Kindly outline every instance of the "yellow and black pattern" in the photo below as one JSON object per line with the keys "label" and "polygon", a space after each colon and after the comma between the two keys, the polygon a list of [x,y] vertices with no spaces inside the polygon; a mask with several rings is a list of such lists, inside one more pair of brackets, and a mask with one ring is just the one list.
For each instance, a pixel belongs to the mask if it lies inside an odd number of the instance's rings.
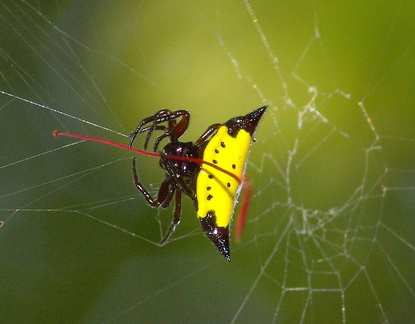
{"label": "yellow and black pattern", "polygon": [[[216,225],[219,227],[228,227],[234,206],[234,199],[241,184],[236,179],[225,173],[208,165],[202,165],[196,181],[196,189],[198,205],[197,214],[199,218],[203,218],[207,216],[208,212],[214,210],[216,217]],[[251,141],[251,137],[249,133],[244,130],[240,130],[235,138],[229,135],[227,126],[221,126],[214,137],[209,142],[204,151],[203,160],[210,162],[225,170],[229,171],[234,174],[239,178],[242,178],[246,160]]]}
{"label": "yellow and black pattern", "polygon": [[[201,223],[202,229],[207,237],[211,240],[228,261],[230,261],[229,236],[229,225],[231,221],[234,209],[241,187],[241,183],[228,174],[203,163],[196,180],[197,215]],[[242,180],[253,135],[262,116],[265,111],[266,107],[261,107],[253,112],[244,116],[233,118],[219,127],[214,135],[210,139],[203,152],[203,160],[211,163],[237,176],[238,178]]]}

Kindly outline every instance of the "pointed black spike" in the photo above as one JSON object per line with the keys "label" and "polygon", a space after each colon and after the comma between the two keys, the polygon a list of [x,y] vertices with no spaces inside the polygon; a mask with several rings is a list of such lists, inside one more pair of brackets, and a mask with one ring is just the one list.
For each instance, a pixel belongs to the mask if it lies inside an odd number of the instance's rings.
{"label": "pointed black spike", "polygon": [[249,132],[252,137],[256,129],[261,118],[266,110],[267,106],[263,106],[246,115],[233,118],[226,122],[225,124],[228,128],[228,133],[235,138],[239,131],[239,130],[243,129],[248,132]]}
{"label": "pointed black spike", "polygon": [[250,132],[251,136],[254,133],[257,127],[259,122],[263,115],[267,107],[268,106],[263,106],[246,115],[245,118],[249,121],[250,125],[250,129],[245,129]]}
{"label": "pointed black spike", "polygon": [[216,226],[216,217],[214,211],[209,211],[205,218],[199,218],[201,225],[202,229],[205,234],[217,248],[222,255],[224,256],[226,260],[230,262],[231,260],[229,244],[229,227],[220,227]]}

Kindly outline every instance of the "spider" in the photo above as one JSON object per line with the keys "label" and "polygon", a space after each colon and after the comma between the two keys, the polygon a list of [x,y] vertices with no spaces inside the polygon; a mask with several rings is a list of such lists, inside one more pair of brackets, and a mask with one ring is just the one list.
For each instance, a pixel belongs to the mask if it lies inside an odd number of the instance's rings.
{"label": "spider", "polygon": [[147,149],[150,139],[155,131],[161,131],[161,135],[156,138],[153,145],[153,151],[157,153],[160,143],[166,138],[169,142],[161,149],[159,164],[165,172],[165,178],[158,189],[158,193],[153,197],[139,180],[136,165],[136,158],[132,159],[132,169],[135,186],[142,194],[150,206],[157,208],[167,208],[174,198],[173,220],[160,244],[166,243],[174,232],[181,219],[181,200],[183,194],[192,199],[202,230],[227,260],[231,261],[229,242],[229,224],[231,220],[235,203],[240,192],[242,179],[251,142],[259,121],[266,110],[266,105],[246,115],[233,118],[222,124],[218,123],[212,125],[194,142],[183,142],[178,141],[188,128],[191,113],[185,110],[172,111],[164,109],[142,120],[131,134],[128,147],[132,148],[137,136],[146,133],[143,147]]}
{"label": "spider", "polygon": [[[136,165],[136,158],[132,159],[132,167],[134,182],[136,187],[152,207],[168,208],[174,198],[173,220],[160,244],[166,243],[172,235],[180,221],[181,215],[181,199],[184,194],[192,199],[202,230],[225,258],[231,262],[229,243],[229,226],[235,205],[240,192],[250,145],[259,122],[267,107],[263,106],[244,116],[235,117],[222,124],[218,123],[211,125],[194,143],[178,141],[188,128],[191,114],[185,110],[172,111],[164,109],[142,120],[134,131],[130,135],[129,145],[127,146],[104,139],[69,133],[64,133],[57,130],[53,131],[54,137],[65,136],[103,143],[145,155],[160,158],[159,163],[161,167],[165,172],[165,180],[161,183],[156,196],[152,197],[139,180]],[[146,133],[143,146],[144,150],[133,148],[137,135]],[[153,152],[146,151],[150,140],[155,131],[161,131],[153,145]],[[245,216],[249,198],[245,198],[242,208],[241,225]],[[165,138],[169,141],[164,147],[161,152],[157,153],[160,144]],[[237,232],[242,231],[242,225],[236,227]]]}

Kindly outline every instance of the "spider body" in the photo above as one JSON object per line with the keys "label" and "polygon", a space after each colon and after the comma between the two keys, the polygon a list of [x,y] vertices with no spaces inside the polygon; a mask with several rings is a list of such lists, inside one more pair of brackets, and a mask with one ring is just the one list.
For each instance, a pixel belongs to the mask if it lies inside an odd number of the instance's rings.
{"label": "spider body", "polygon": [[[194,142],[180,142],[179,139],[187,129],[190,118],[189,112],[182,110],[175,111],[161,110],[155,114],[144,119],[130,136],[129,147],[132,147],[138,134],[147,133],[144,142],[144,149],[146,149],[152,135],[156,131],[162,132],[154,141],[153,149],[154,153],[163,139],[169,140],[160,153],[160,166],[165,170],[165,179],[161,184],[156,197],[152,197],[139,180],[136,169],[136,161],[133,157],[133,174],[135,185],[152,207],[168,208],[174,196],[175,201],[172,221],[161,243],[166,243],[180,221],[181,213],[181,197],[183,193],[193,200],[195,209],[203,231],[227,260],[231,261],[229,243],[229,226],[232,216],[234,207],[241,188],[241,181],[236,180],[243,178],[247,158],[253,135],[262,116],[266,109],[265,105],[246,115],[233,118],[222,124],[213,124]],[[202,160],[212,164],[196,162]]]}
{"label": "spider body", "polygon": [[165,156],[178,156],[186,158],[199,158],[200,156],[199,148],[191,142],[177,142],[173,143],[168,143],[161,152],[160,165],[165,171],[167,181],[176,189],[181,191],[193,199],[195,194],[195,187],[196,177],[200,169],[200,164],[190,161],[178,160],[174,160]]}

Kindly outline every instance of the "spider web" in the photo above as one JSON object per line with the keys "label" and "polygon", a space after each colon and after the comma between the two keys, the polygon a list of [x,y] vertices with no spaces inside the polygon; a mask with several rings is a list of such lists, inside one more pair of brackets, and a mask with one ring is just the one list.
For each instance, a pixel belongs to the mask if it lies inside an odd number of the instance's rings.
{"label": "spider web", "polygon": [[[1,155],[0,160],[0,253],[1,257],[0,322],[162,322],[298,322],[337,323],[414,321],[415,292],[414,181],[415,140],[414,115],[414,5],[408,2],[380,3],[326,3],[315,1],[291,2],[210,1],[200,5],[183,2],[58,1],[46,2],[5,0],[0,4],[0,92]],[[193,115],[184,140],[194,140],[210,125],[251,111],[265,103],[270,106],[256,134],[247,170],[255,187],[242,244],[232,244],[232,263],[226,263],[201,233],[190,201],[184,202],[183,219],[171,242],[162,248],[157,245],[171,219],[171,210],[151,210],[132,185],[131,154],[95,143],[52,138],[51,132],[55,129],[110,139],[123,143],[140,120],[160,109],[188,109]],[[163,177],[155,159],[138,156],[139,174],[154,194]]]}

